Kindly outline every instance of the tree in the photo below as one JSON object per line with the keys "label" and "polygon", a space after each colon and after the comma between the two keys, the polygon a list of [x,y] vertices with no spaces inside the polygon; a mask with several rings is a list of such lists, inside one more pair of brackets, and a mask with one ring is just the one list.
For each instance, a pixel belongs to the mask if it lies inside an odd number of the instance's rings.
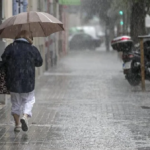
{"label": "tree", "polygon": [[[104,21],[106,26],[114,26],[119,17],[119,13],[118,15],[119,9],[120,9],[124,11],[124,15],[129,16],[127,17],[131,19],[128,22],[129,22],[130,30],[130,34],[134,42],[138,42],[138,36],[141,35],[146,34],[145,24],[145,20],[146,14],[150,13],[149,8],[150,10],[150,4],[149,0],[108,0],[83,0],[83,11],[86,11],[87,13],[87,14],[86,18],[90,19],[93,15],[97,15],[101,18],[100,19]],[[127,26],[126,28],[127,30],[128,24],[127,22],[126,24],[124,24],[124,27]],[[112,15],[113,13],[113,16],[110,16]],[[111,15],[109,15],[110,13]]]}
{"label": "tree", "polygon": [[145,21],[146,14],[148,14],[150,7],[150,5],[149,0],[132,0],[130,3],[129,1],[127,2],[131,4],[131,18],[130,22],[131,36],[132,37],[134,42],[138,42],[138,37],[139,35],[143,35],[146,34]]}

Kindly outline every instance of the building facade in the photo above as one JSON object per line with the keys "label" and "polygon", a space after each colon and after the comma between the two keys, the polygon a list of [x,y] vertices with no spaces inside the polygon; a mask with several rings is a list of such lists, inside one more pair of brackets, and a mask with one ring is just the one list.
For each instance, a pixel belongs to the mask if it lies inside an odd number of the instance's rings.
{"label": "building facade", "polygon": [[[53,15],[60,20],[63,21],[62,18],[62,14],[58,0],[0,0],[0,23],[1,23],[6,19],[14,15],[17,15],[18,13],[30,11],[40,11],[49,13]],[[63,38],[66,38],[63,35],[63,33],[55,33],[55,34],[48,36],[50,37],[34,38],[34,44],[39,50],[42,56],[43,60],[43,66],[39,68],[36,68],[36,79],[41,75],[47,70],[48,70],[53,66],[57,64],[57,60],[59,60],[61,52],[62,52],[63,44]],[[0,39],[0,54],[2,54],[6,46],[12,42],[12,40],[10,39]],[[8,98],[8,95],[0,95],[0,103],[5,103]]]}
{"label": "building facade", "polygon": [[[56,33],[54,34],[44,38],[35,38],[35,44],[39,44],[37,45],[36,45],[40,50],[44,52],[43,54],[44,58],[44,70],[48,70],[52,67],[57,64],[57,61],[59,57],[59,49],[58,45],[59,41],[59,37],[58,33]],[[58,18],[59,16],[59,4],[57,0],[32,0],[28,1],[28,10],[31,11],[39,11],[49,13]]]}
{"label": "building facade", "polygon": [[[0,0],[0,23],[1,23],[6,19],[12,16],[12,0]],[[0,39],[0,57],[4,51],[5,47],[10,43],[13,41],[10,39]],[[7,95],[2,95],[1,93],[0,98],[0,103],[5,104],[7,99],[8,99],[9,96]],[[0,58],[1,60],[1,56]]]}

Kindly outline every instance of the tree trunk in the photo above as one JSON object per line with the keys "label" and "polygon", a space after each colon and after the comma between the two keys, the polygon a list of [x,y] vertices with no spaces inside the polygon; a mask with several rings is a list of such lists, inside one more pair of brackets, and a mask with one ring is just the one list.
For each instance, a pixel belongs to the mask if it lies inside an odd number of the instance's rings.
{"label": "tree trunk", "polygon": [[144,0],[140,0],[132,5],[131,16],[131,31],[130,33],[132,38],[135,43],[138,43],[139,41],[138,37],[139,35],[143,35],[146,34],[145,23],[145,19],[146,15],[145,10],[145,5],[143,1]]}

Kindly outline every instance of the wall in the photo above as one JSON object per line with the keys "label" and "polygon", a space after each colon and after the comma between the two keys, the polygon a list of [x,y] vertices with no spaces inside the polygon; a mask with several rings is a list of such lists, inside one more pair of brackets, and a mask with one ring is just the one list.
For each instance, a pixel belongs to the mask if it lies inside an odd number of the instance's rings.
{"label": "wall", "polygon": [[[42,67],[40,67],[36,68],[36,78],[37,78],[42,75],[45,71],[45,38],[41,38],[37,37],[39,38],[34,38],[34,42],[33,44],[37,47],[41,54],[43,59],[43,63]],[[43,1],[39,0],[29,0],[28,3],[28,11],[41,11],[39,10],[43,9]]]}
{"label": "wall", "polygon": [[[1,0],[2,4],[2,20],[4,20],[12,16],[12,0]],[[12,40],[10,39],[4,39],[0,40],[0,57],[3,52],[5,48],[8,44],[12,42]],[[4,103],[6,103],[8,98],[9,98],[9,95],[0,95],[0,103],[6,104]]]}

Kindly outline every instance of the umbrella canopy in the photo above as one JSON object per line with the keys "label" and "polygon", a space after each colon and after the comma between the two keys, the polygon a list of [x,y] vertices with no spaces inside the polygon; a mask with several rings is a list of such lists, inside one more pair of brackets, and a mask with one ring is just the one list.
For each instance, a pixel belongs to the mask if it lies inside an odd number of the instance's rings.
{"label": "umbrella canopy", "polygon": [[34,37],[44,37],[48,36],[53,33],[64,30],[62,22],[61,23],[58,19],[51,15],[47,13],[41,12],[29,11],[31,12],[24,12],[17,15],[11,17],[5,20],[0,26],[0,37],[3,38],[10,38],[14,39],[18,34],[20,31],[25,30],[29,31],[30,34]]}

